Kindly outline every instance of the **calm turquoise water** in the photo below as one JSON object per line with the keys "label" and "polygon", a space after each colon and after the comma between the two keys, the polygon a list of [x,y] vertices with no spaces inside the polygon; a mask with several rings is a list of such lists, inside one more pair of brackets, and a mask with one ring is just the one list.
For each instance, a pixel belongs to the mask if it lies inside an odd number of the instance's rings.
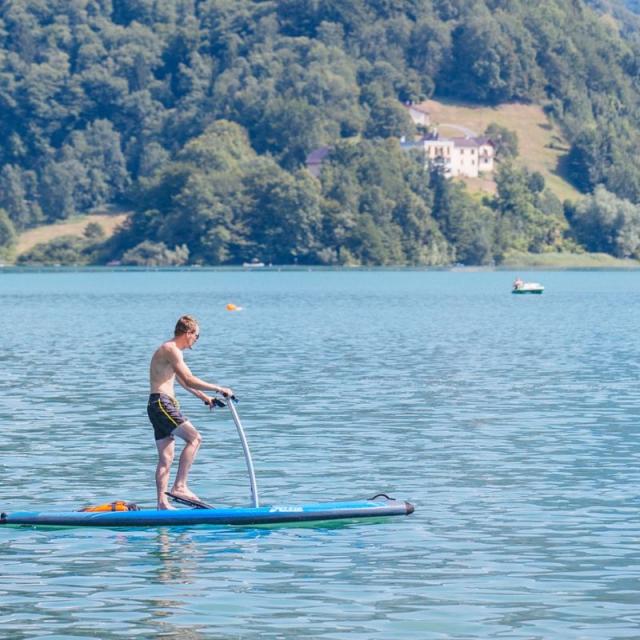
{"label": "calm turquoise water", "polygon": [[[126,499],[150,506],[154,503],[155,446],[145,413],[148,358],[184,311],[201,320],[201,341],[185,358],[197,375],[233,386],[242,401],[237,405],[251,444],[263,503],[365,498],[381,491],[416,503],[416,514],[381,524],[299,529],[148,529],[131,531],[0,529],[0,636],[10,638],[342,639],[509,638],[640,638],[640,526],[638,517],[640,478],[640,274],[632,272],[550,272],[519,274],[545,283],[544,296],[511,296],[512,272],[238,272],[200,270],[169,272],[0,273],[2,395],[0,401],[0,509],[74,509],[89,503]],[[193,397],[181,393],[182,406],[205,436],[191,479],[196,492],[217,504],[246,505],[250,495],[242,453],[231,418],[224,411],[211,415]],[[226,312],[229,301],[243,307],[241,313]]]}

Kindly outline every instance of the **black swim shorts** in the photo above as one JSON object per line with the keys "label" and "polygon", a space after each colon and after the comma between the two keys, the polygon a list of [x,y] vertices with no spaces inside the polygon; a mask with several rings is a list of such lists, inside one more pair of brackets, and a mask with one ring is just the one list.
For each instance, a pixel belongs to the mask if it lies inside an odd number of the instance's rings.
{"label": "black swim shorts", "polygon": [[147,412],[154,429],[155,440],[159,440],[170,436],[175,429],[188,419],[180,412],[178,401],[166,394],[152,393],[149,397]]}

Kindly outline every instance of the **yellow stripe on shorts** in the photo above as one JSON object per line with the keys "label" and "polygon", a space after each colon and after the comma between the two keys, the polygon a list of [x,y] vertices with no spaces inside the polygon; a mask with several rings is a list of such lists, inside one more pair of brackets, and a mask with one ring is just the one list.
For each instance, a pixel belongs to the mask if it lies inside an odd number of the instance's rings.
{"label": "yellow stripe on shorts", "polygon": [[158,399],[158,403],[159,407],[161,410],[172,423],[177,427],[180,425],[173,419],[171,415],[169,415],[163,406],[159,397]]}

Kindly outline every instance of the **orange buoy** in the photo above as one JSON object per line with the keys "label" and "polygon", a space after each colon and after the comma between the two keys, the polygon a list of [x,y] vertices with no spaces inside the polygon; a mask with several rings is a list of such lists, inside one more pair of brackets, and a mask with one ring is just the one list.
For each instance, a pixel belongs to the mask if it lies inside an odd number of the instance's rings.
{"label": "orange buoy", "polygon": [[232,303],[228,303],[226,306],[226,310],[231,311],[238,311],[242,310],[242,307],[240,307]]}

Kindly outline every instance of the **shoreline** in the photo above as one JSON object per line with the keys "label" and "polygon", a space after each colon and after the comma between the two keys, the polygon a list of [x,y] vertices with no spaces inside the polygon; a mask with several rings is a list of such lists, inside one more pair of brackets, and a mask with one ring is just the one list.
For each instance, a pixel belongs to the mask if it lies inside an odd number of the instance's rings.
{"label": "shoreline", "polygon": [[42,265],[20,266],[0,263],[0,274],[35,273],[85,273],[128,272],[132,273],[155,272],[259,272],[269,273],[278,272],[301,272],[340,271],[359,272],[384,271],[478,273],[527,271],[532,272],[570,271],[634,271],[640,269],[640,262],[617,264],[595,264],[586,262],[582,264],[533,264],[517,263],[492,266],[476,266],[456,265],[433,267],[407,266],[372,266],[276,265],[259,268],[249,268],[238,265],[214,266],[158,266],[154,267],[134,266],[76,265]]}

